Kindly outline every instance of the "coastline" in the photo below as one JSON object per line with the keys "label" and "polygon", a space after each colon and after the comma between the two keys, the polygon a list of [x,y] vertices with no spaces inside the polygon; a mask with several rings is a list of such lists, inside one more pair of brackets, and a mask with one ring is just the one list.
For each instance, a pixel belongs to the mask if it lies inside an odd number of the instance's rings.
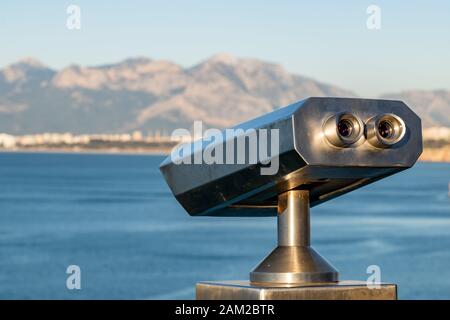
{"label": "coastline", "polygon": [[[169,155],[171,151],[171,147],[155,148],[68,148],[66,147],[62,148],[41,147],[37,148],[26,148],[4,149],[0,149],[0,153],[46,153],[65,154],[76,153],[89,155],[89,154],[120,155],[154,155],[165,156]],[[421,162],[433,162],[450,163],[450,144],[439,148],[429,148],[425,147],[418,161]]]}
{"label": "coastline", "polygon": [[167,156],[170,152],[170,148],[169,150],[163,149],[148,149],[120,148],[106,148],[96,149],[74,148],[18,148],[16,149],[0,149],[0,154],[3,153],[44,153],[67,154],[75,153],[78,154],[84,154],[88,155],[90,154],[97,155],[95,154],[112,155],[154,155]]}
{"label": "coastline", "polygon": [[424,148],[422,153],[419,159],[419,161],[424,162],[443,162],[450,163],[450,145],[449,145],[438,148]]}

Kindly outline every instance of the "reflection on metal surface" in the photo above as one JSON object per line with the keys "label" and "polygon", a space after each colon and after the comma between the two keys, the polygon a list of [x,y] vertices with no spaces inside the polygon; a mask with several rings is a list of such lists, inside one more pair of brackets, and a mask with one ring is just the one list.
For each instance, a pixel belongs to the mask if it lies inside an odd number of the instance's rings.
{"label": "reflection on metal surface", "polygon": [[199,300],[397,300],[397,288],[395,284],[387,284],[383,283],[376,289],[369,289],[364,281],[341,281],[336,283],[324,284],[310,284],[281,287],[268,285],[256,287],[247,281],[218,281],[216,282],[198,282],[196,288],[196,298]]}
{"label": "reflection on metal surface", "polygon": [[[260,175],[260,168],[265,166],[260,160],[255,164],[174,164],[169,156],[161,165],[163,175],[176,198],[190,215],[227,216],[276,216],[277,195],[296,188],[308,189],[310,193],[310,201],[311,207],[410,167],[414,164],[422,151],[421,121],[402,101],[340,98],[308,98],[237,126],[233,129],[279,129],[279,171],[273,175]],[[354,144],[341,147],[331,144],[324,128],[332,127],[332,131],[336,133],[337,119],[350,121],[354,127],[348,137],[359,138]],[[392,123],[394,136],[389,139],[389,128],[385,128],[383,135],[388,134],[382,141],[397,141],[387,147],[378,147],[377,143],[372,140],[380,132],[372,130],[372,120],[378,119],[381,115]],[[237,160],[236,152],[228,155],[228,148],[223,148],[224,152],[223,157],[232,156]],[[202,152],[197,149],[184,157],[194,158],[194,152]],[[362,121],[365,128],[363,136],[359,130]],[[247,143],[245,153],[251,152]],[[333,125],[326,125],[330,118]],[[222,146],[226,141],[216,143]],[[342,133],[347,132],[343,126]]]}
{"label": "reflection on metal surface", "polygon": [[382,114],[377,116],[370,119],[367,123],[367,138],[370,144],[376,147],[381,148],[388,148],[400,142],[404,138],[406,131],[406,126],[404,121],[398,116],[394,114]]}
{"label": "reflection on metal surface", "polygon": [[354,145],[364,140],[364,124],[361,119],[357,116],[349,112],[343,112],[334,115],[327,119],[324,124],[323,129],[325,136],[329,142],[333,145],[337,147],[346,147]]}
{"label": "reflection on metal surface", "polygon": [[288,284],[315,283],[327,283],[338,281],[338,271],[314,250],[310,245],[310,227],[309,194],[308,190],[293,190],[285,193],[279,196],[278,219],[278,245],[250,274],[250,281],[257,286],[262,283],[276,283],[281,285]]}

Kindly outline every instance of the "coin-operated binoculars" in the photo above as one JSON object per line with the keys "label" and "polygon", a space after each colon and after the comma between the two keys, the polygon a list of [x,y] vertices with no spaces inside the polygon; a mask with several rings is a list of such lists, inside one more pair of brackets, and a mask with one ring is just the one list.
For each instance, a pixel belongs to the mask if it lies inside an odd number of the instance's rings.
{"label": "coin-operated binoculars", "polygon": [[[376,289],[370,288],[362,281],[340,281],[338,271],[310,246],[310,208],[356,189],[413,166],[422,151],[421,121],[419,117],[400,101],[341,98],[308,98],[255,119],[225,131],[211,139],[195,142],[188,148],[166,159],[160,168],[169,186],[176,198],[189,214],[195,216],[277,216],[278,228],[278,246],[251,272],[249,281],[201,282],[197,284],[197,299],[396,299],[396,284],[379,284]],[[215,161],[196,161],[206,154],[215,156]],[[260,152],[266,148],[273,152]]]}

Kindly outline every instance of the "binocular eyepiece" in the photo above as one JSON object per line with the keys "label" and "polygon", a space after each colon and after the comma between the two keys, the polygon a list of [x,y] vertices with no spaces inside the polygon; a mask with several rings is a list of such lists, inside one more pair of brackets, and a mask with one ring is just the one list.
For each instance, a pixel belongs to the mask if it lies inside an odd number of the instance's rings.
{"label": "binocular eyepiece", "polygon": [[400,142],[404,138],[406,130],[405,123],[399,116],[391,113],[381,114],[368,120],[366,124],[356,115],[350,112],[341,112],[328,118],[325,122],[323,127],[323,131],[329,143],[336,147],[346,147],[357,146],[363,143],[367,139],[368,143],[374,147],[379,148],[389,148]]}
{"label": "binocular eyepiece", "polygon": [[394,114],[382,114],[378,116],[370,119],[366,125],[367,135],[368,142],[372,145],[379,148],[388,148],[400,142],[405,136],[406,130],[406,126],[404,121],[398,116]]}

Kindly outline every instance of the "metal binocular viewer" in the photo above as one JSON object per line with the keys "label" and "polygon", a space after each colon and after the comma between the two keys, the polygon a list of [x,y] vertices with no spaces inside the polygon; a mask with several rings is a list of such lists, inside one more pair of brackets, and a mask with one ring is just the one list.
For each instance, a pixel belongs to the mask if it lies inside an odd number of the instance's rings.
{"label": "metal binocular viewer", "polygon": [[[366,288],[365,283],[340,281],[338,271],[310,246],[310,208],[393,174],[413,166],[422,151],[421,119],[401,101],[342,98],[308,98],[234,127],[236,133],[228,136],[223,132],[222,136],[207,143],[203,141],[192,143],[191,148],[176,158],[168,157],[161,165],[161,170],[170,188],[178,201],[191,216],[277,216],[278,226],[278,246],[251,272],[249,281],[205,282],[197,284],[197,299],[227,299],[231,298],[250,299],[276,299],[381,298],[396,298],[396,286],[387,284],[377,293]],[[196,164],[194,158],[201,153],[213,149],[222,161]],[[261,157],[261,143],[256,147],[250,142],[260,142],[263,138],[267,141],[262,145],[276,151]],[[261,174],[275,160],[278,164],[277,170],[268,174]],[[256,161],[244,163],[238,159],[244,153],[247,160],[256,152]]]}

